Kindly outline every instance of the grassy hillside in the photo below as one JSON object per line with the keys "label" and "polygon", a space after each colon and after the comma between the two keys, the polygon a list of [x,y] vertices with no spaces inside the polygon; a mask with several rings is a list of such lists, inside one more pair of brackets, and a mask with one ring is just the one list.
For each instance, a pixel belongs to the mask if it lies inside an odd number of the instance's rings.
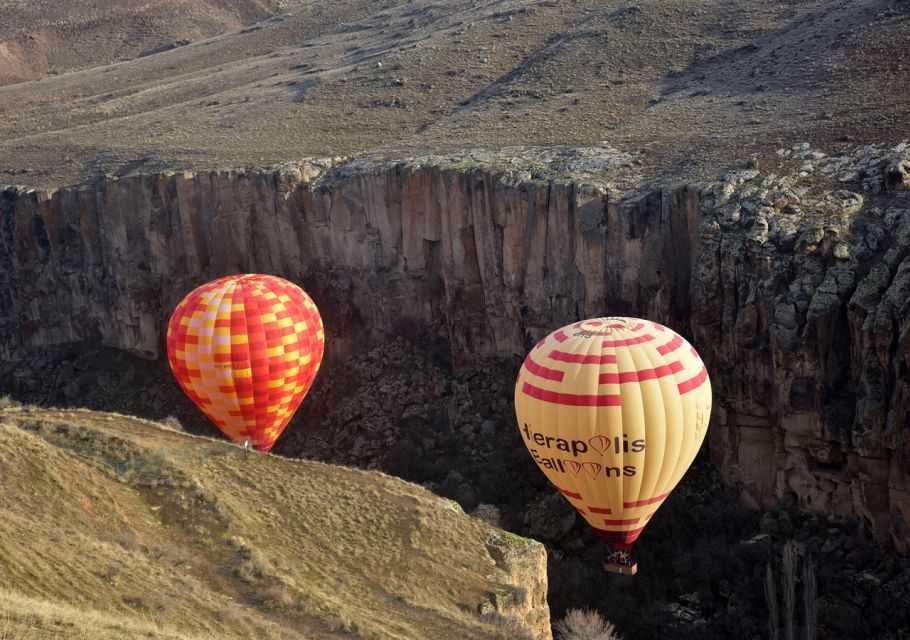
{"label": "grassy hillside", "polygon": [[[491,541],[513,538],[494,533],[487,524],[464,515],[457,506],[417,486],[382,474],[243,451],[227,443],[186,435],[145,420],[81,410],[42,410],[11,405],[0,411],[0,639],[11,640],[46,638],[332,638],[343,637],[421,639],[522,637],[519,627],[508,620],[509,603],[530,610],[530,584],[518,585]],[[539,545],[516,538],[516,544],[535,556]]]}

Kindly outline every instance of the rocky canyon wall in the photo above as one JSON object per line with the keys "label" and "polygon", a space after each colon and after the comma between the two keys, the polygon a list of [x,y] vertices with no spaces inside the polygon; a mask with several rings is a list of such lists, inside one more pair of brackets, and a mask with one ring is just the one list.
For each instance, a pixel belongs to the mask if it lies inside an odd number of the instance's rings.
{"label": "rocky canyon wall", "polygon": [[329,358],[340,358],[397,334],[423,333],[447,341],[455,367],[468,366],[483,358],[519,356],[548,331],[581,317],[614,313],[654,318],[691,337],[711,369],[716,408],[710,436],[711,456],[728,480],[756,507],[768,507],[789,491],[812,509],[856,517],[906,552],[910,536],[910,445],[904,441],[910,418],[910,204],[907,195],[908,149],[864,149],[847,158],[830,159],[803,147],[782,154],[795,167],[791,176],[771,177],[747,170],[711,183],[655,183],[636,187],[608,181],[609,172],[630,166],[620,153],[602,149],[505,155],[308,161],[260,171],[181,172],[131,176],[58,191],[0,191],[0,356],[6,361],[27,358],[30,348],[89,339],[154,358],[163,354],[163,332],[170,311],[191,288],[209,279],[233,272],[267,272],[297,281],[313,295],[326,321]]}

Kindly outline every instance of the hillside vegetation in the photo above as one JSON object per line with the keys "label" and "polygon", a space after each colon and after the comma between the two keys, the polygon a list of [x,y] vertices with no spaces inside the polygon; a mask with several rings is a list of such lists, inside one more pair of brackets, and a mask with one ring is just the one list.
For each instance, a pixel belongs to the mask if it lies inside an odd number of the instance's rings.
{"label": "hillside vegetation", "polygon": [[[524,638],[528,626],[509,617],[537,602],[537,622],[548,628],[544,563],[540,593],[533,593],[535,560],[544,555],[539,544],[496,531],[420,487],[379,473],[248,452],[227,443],[186,435],[144,420],[83,410],[42,410],[9,404],[0,411],[0,478],[0,639],[13,640],[56,638],[315,638]],[[506,558],[531,558],[523,575]]]}

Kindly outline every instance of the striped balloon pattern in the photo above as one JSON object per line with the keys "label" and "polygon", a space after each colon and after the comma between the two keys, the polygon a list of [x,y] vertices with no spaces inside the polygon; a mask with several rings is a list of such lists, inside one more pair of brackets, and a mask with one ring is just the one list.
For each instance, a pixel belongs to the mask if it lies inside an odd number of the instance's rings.
{"label": "striped balloon pattern", "polygon": [[248,442],[259,451],[269,451],[297,409],[312,384],[321,362],[324,350],[324,328],[317,307],[307,293],[287,280],[270,275],[247,274],[226,277],[204,284],[191,292],[177,305],[167,329],[167,353],[170,366],[180,386],[210,420],[230,438],[239,443]]}
{"label": "striped balloon pattern", "polygon": [[627,550],[691,465],[706,435],[712,401],[708,371],[695,349],[680,336],[656,322],[628,317],[606,317],[580,321],[557,330],[538,343],[525,360],[517,378],[515,390],[516,416],[522,439],[540,469],[586,521],[615,548]]}

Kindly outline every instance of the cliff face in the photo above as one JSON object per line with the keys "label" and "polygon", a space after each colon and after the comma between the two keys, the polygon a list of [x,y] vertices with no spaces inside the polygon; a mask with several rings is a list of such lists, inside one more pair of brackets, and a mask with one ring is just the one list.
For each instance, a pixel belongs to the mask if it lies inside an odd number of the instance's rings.
{"label": "cliff face", "polygon": [[693,283],[693,329],[699,346],[708,346],[720,395],[710,448],[715,462],[729,478],[743,482],[746,496],[765,506],[789,490],[814,510],[857,517],[882,536],[890,534],[899,549],[906,553],[910,504],[906,433],[910,420],[910,200],[900,191],[881,193],[889,162],[868,150],[855,161],[854,172],[842,161],[813,158],[803,150],[807,172],[862,183],[861,193],[831,187],[805,191],[804,181],[747,175],[708,190],[703,196],[702,256]]}
{"label": "cliff face", "polygon": [[[710,367],[717,402],[710,443],[713,460],[754,506],[768,506],[788,491],[812,509],[859,517],[905,552],[910,541],[910,470],[904,436],[910,417],[910,209],[906,189],[907,149],[889,150],[865,149],[848,158],[828,159],[803,147],[786,153],[800,172],[779,179],[744,171],[712,184],[656,184],[627,189],[634,160],[608,149],[386,160],[375,158],[311,161],[268,170],[143,175],[53,192],[5,190],[0,201],[0,358],[21,359],[31,347],[90,339],[152,357],[160,357],[167,316],[182,296],[202,281],[232,272],[264,271],[293,279],[310,291],[324,316],[329,342],[327,357],[338,358],[402,332],[425,331],[448,342],[456,367],[487,357],[521,355],[546,332],[582,316],[628,314],[653,318],[691,336]],[[621,173],[625,184],[606,182]]]}

